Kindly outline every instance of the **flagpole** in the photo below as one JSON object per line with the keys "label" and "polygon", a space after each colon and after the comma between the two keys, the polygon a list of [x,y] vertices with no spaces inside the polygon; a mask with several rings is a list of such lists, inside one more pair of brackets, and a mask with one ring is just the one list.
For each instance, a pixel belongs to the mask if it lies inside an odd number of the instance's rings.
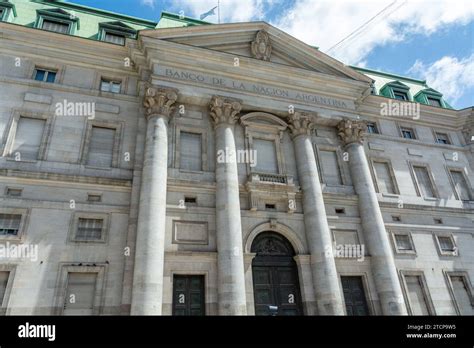
{"label": "flagpole", "polygon": [[218,9],[218,24],[220,24],[220,0],[218,0],[218,7],[217,5]]}

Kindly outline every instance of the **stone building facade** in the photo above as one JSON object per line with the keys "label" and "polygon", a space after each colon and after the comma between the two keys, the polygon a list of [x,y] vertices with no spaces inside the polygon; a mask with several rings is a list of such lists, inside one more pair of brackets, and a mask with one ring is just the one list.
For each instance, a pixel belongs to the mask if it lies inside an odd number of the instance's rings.
{"label": "stone building facade", "polygon": [[473,108],[454,110],[441,95],[422,81],[345,65],[264,22],[213,25],[167,13],[156,23],[67,3],[38,0],[0,2],[0,306],[3,314],[194,315],[407,315],[473,315],[474,241]]}

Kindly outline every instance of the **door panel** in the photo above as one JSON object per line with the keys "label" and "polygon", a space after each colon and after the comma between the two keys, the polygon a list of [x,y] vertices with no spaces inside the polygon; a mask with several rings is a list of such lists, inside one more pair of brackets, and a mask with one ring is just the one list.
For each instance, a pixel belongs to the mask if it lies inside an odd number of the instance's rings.
{"label": "door panel", "polygon": [[173,315],[180,316],[196,316],[205,315],[205,307],[204,284],[204,276],[198,275],[174,275],[173,280]]}
{"label": "door panel", "polygon": [[362,278],[358,276],[342,276],[341,279],[346,307],[347,315],[350,316],[365,316],[370,315],[366,301],[366,297],[363,285]]}

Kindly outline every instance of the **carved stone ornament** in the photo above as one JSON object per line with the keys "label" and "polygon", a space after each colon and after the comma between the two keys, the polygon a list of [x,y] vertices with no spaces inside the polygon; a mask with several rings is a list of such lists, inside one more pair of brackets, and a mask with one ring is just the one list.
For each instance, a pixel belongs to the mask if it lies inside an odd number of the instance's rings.
{"label": "carved stone ornament", "polygon": [[146,116],[148,117],[154,115],[163,115],[169,117],[174,108],[173,105],[176,101],[178,97],[176,90],[168,88],[156,87],[148,87],[146,90],[144,99],[143,104],[146,109]]}
{"label": "carved stone ornament", "polygon": [[311,135],[315,125],[310,114],[298,112],[294,112],[296,113],[290,114],[289,119],[288,126],[291,132],[291,136],[294,138],[300,135]]}
{"label": "carved stone ornament", "polygon": [[210,114],[216,126],[220,124],[224,123],[232,125],[237,121],[239,112],[240,112],[242,107],[240,101],[233,99],[226,98],[219,96],[213,96],[209,105],[210,109]]}
{"label": "carved stone ornament", "polygon": [[254,58],[266,61],[270,60],[272,49],[270,38],[267,32],[263,30],[258,31],[254,40],[251,44],[251,51]]}
{"label": "carved stone ornament", "polygon": [[348,145],[354,143],[362,143],[364,139],[364,135],[367,129],[367,125],[365,121],[353,120],[347,119],[340,122],[337,127],[338,135],[341,139],[343,141],[344,145]]}

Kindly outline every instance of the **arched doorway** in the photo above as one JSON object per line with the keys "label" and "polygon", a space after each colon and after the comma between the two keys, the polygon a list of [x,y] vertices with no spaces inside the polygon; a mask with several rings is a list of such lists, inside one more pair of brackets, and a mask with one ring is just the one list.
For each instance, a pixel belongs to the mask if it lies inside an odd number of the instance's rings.
{"label": "arched doorway", "polygon": [[[254,293],[255,315],[302,315],[301,297],[297,267],[296,262],[292,259],[295,254],[293,247],[287,239],[278,233],[272,232],[262,232],[254,240],[251,247],[251,252],[257,253],[252,262],[253,286]],[[274,306],[279,307],[276,311]]]}

